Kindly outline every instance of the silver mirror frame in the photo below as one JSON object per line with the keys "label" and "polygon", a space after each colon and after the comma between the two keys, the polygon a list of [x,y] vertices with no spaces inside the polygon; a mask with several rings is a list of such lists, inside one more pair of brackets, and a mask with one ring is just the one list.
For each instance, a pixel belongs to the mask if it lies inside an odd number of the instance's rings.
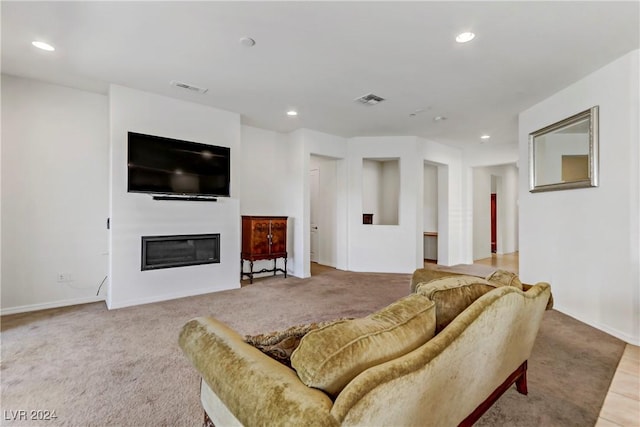
{"label": "silver mirror frame", "polygon": [[[529,134],[529,185],[531,193],[540,192],[592,187],[597,187],[599,183],[599,129],[598,125],[599,121],[599,107],[595,106],[591,108]],[[588,139],[589,147],[589,157],[588,161],[589,175],[589,179],[567,182],[562,182],[540,185],[536,185],[536,163],[535,148],[536,138],[565,128],[585,119],[589,118],[589,135]]]}

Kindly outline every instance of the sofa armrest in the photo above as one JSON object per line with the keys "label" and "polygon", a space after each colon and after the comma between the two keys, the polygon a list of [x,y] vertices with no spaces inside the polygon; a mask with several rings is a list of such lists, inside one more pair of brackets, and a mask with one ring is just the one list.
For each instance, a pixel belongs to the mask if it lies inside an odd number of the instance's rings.
{"label": "sofa armrest", "polygon": [[[552,294],[550,291],[549,297],[545,310],[551,310],[553,307],[553,303],[554,303]],[[523,291],[526,292],[530,289],[536,285],[531,285],[523,283]],[[539,282],[542,283],[547,283],[545,282]]]}
{"label": "sofa armrest", "polygon": [[306,425],[333,426],[338,425],[337,421],[330,413],[333,401],[321,391],[307,387],[299,379],[293,370],[267,356],[244,341],[241,336],[223,323],[213,318],[200,317],[189,321],[182,329],[179,339],[180,346],[210,388],[243,425]]}

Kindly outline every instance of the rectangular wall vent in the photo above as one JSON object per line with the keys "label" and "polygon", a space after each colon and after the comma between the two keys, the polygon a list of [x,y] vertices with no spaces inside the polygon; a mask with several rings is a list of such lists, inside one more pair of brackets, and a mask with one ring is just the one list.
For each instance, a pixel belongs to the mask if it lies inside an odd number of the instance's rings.
{"label": "rectangular wall vent", "polygon": [[359,102],[366,105],[375,105],[385,100],[385,99],[379,96],[378,96],[371,93],[364,95],[355,99],[354,101]]}
{"label": "rectangular wall vent", "polygon": [[192,85],[186,83],[173,80],[169,83],[173,86],[184,89],[194,92],[202,94],[205,94],[208,90],[209,89],[203,88],[202,88]]}

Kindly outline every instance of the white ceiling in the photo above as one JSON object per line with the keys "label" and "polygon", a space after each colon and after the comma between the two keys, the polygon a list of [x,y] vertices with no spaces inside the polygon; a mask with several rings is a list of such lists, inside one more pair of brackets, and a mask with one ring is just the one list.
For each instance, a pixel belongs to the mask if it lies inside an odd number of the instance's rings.
{"label": "white ceiling", "polygon": [[[2,1],[2,72],[105,93],[110,82],[241,113],[243,123],[285,133],[303,127],[343,136],[414,135],[461,147],[479,144],[483,132],[492,135],[487,144],[517,144],[517,114],[534,104],[639,46],[639,2],[476,2],[22,2]],[[205,95],[194,94],[168,85],[173,79],[209,89]],[[367,107],[352,100],[371,91],[387,101]],[[457,44],[453,39],[461,31],[473,31],[477,38],[468,44]],[[56,52],[43,52],[30,45],[33,40],[44,40],[56,46]],[[249,49],[238,41],[246,36],[254,38],[257,44]],[[284,113],[294,107],[300,115],[290,118]],[[445,116],[448,120],[434,121],[434,116]]]}

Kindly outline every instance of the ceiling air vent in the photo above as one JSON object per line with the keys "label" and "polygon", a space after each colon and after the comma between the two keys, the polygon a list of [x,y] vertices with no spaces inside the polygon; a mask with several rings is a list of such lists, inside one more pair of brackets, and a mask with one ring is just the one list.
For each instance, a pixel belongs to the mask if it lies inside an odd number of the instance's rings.
{"label": "ceiling air vent", "polygon": [[366,105],[375,105],[385,100],[384,98],[378,96],[371,93],[364,95],[355,99],[354,101],[359,102]]}
{"label": "ceiling air vent", "polygon": [[173,86],[191,91],[192,92],[200,93],[201,94],[205,94],[208,90],[209,89],[201,88],[196,86],[174,80],[169,83]]}

